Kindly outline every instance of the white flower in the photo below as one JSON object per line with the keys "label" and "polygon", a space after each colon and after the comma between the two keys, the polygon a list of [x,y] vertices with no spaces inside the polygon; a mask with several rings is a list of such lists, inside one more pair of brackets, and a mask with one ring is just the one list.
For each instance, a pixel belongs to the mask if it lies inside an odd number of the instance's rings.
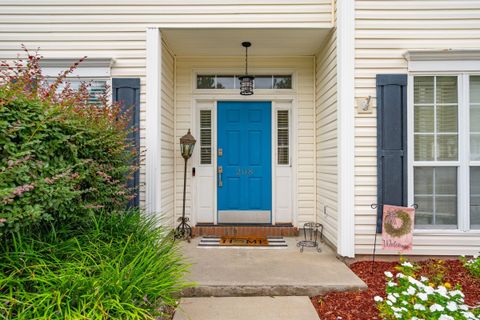
{"label": "white flower", "polygon": [[452,301],[449,301],[447,304],[446,308],[451,311],[453,312],[458,310],[458,307],[456,303]]}
{"label": "white flower", "polygon": [[454,320],[454,318],[448,315],[441,315],[438,320]]}
{"label": "white flower", "polygon": [[397,273],[396,276],[398,278],[405,278],[406,276],[401,273]]}
{"label": "white flower", "polygon": [[431,312],[440,311],[444,311],[444,307],[438,304],[434,304],[430,306],[430,310]]}
{"label": "white flower", "polygon": [[394,313],[394,316],[398,319],[402,319],[402,315],[397,313]]}
{"label": "white flower", "polygon": [[470,310],[469,309],[467,305],[463,304],[464,305],[460,305],[459,308],[460,309],[466,311]]}
{"label": "white flower", "polygon": [[463,315],[468,319],[477,319],[473,313],[469,312],[462,312]]}
{"label": "white flower", "polygon": [[427,277],[421,276],[420,279],[421,282],[427,282],[429,279]]}
{"label": "white flower", "polygon": [[406,261],[401,264],[401,265],[405,267],[413,267],[413,265],[409,262]]}
{"label": "white flower", "polygon": [[407,293],[410,295],[414,295],[416,291],[414,287],[410,286],[407,290]]}
{"label": "white flower", "polygon": [[452,290],[454,291],[450,291],[450,295],[453,296],[459,295],[460,296],[463,298],[464,296],[463,292],[459,290]]}
{"label": "white flower", "polygon": [[390,306],[394,305],[393,304],[390,300],[387,300],[386,303]]}
{"label": "white flower", "polygon": [[393,302],[394,304],[397,300],[392,294],[388,294],[387,299]]}
{"label": "white flower", "polygon": [[431,287],[430,286],[426,286],[425,285],[424,290],[426,293],[427,294],[433,294],[435,290]]}
{"label": "white flower", "polygon": [[379,296],[375,296],[374,299],[374,301],[378,302],[382,302],[383,300],[383,298]]}
{"label": "white flower", "polygon": [[418,293],[417,296],[423,301],[427,301],[428,299],[428,295],[425,293]]}
{"label": "white flower", "polygon": [[400,312],[403,310],[401,308],[395,307],[390,308],[395,312]]}
{"label": "white flower", "polygon": [[392,278],[393,276],[393,274],[391,272],[387,271],[383,273],[385,274],[385,276],[389,278]]}
{"label": "white flower", "polygon": [[393,297],[394,295],[397,299],[398,298],[401,296],[399,294],[395,292],[394,294],[393,292]]}
{"label": "white flower", "polygon": [[393,287],[398,285],[394,282],[392,281],[390,281],[386,284],[390,287]]}
{"label": "white flower", "polygon": [[415,310],[419,310],[424,311],[426,310],[425,306],[424,306],[420,304],[415,304],[414,307]]}
{"label": "white flower", "polygon": [[448,298],[447,292],[448,293],[446,288],[443,286],[439,286],[437,290],[438,293],[443,296],[447,298]]}

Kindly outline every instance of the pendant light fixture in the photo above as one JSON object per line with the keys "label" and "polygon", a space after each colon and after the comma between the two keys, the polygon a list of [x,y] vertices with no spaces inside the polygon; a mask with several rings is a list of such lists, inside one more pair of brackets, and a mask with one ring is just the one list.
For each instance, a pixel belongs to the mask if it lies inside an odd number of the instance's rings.
{"label": "pendant light fixture", "polygon": [[242,45],[245,49],[245,75],[239,77],[240,83],[240,94],[243,95],[253,95],[254,83],[254,76],[250,75],[248,75],[248,49],[251,45],[251,43],[249,42],[242,42]]}

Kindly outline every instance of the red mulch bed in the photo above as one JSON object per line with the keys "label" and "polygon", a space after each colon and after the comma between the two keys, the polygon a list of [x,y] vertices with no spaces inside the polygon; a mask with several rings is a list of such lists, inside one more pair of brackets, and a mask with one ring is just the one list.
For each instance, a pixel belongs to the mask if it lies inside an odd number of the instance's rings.
{"label": "red mulch bed", "polygon": [[[385,297],[385,280],[384,271],[390,271],[394,274],[396,273],[395,266],[399,263],[395,262],[376,262],[373,274],[372,271],[372,261],[360,261],[350,265],[351,270],[357,274],[368,286],[368,289],[363,291],[337,292],[333,292],[311,298],[313,304],[319,315],[322,320],[365,320],[380,319],[373,297],[377,295]],[[460,284],[465,295],[465,301],[468,305],[473,306],[480,304],[480,279],[474,277],[465,269],[460,261],[456,260],[446,260],[445,265],[446,269],[445,280],[453,285]],[[424,268],[431,260],[418,262]]]}

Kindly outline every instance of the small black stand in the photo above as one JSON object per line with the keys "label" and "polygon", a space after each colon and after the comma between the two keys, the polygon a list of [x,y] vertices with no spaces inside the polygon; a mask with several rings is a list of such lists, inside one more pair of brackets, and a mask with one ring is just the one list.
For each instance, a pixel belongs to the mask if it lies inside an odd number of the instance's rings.
{"label": "small black stand", "polygon": [[[319,223],[312,222],[308,222],[303,225],[304,240],[298,242],[296,246],[300,247],[300,252],[303,252],[305,246],[306,247],[312,247],[316,248],[317,252],[321,252],[321,248],[319,247],[318,236],[319,232],[320,234],[320,239],[322,242],[323,238],[323,225]],[[308,234],[307,236],[307,232],[308,230]]]}

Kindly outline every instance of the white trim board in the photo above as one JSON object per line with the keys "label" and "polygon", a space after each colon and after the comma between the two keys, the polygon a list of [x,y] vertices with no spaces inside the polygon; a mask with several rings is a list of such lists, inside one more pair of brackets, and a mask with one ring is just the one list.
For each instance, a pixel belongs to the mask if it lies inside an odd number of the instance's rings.
{"label": "white trim board", "polygon": [[161,100],[162,84],[161,80],[162,74],[162,37],[158,28],[148,28],[146,34],[146,136],[146,193],[145,209],[148,214],[161,214],[161,152],[160,148],[161,136]]}
{"label": "white trim board", "polygon": [[[67,75],[68,78],[76,77],[87,78],[111,78],[111,68],[116,60],[110,57],[108,58],[87,58],[79,64],[73,72]],[[79,58],[43,58],[40,62],[43,74],[47,77],[57,77],[58,75],[71,67],[81,59]]]}
{"label": "white trim board", "polygon": [[355,142],[355,110],[354,95],[355,91],[354,80],[355,24],[355,0],[343,0],[337,2],[337,100],[338,126],[337,130],[338,152],[338,226],[337,253],[342,256],[350,257],[354,257],[355,253],[355,219],[354,215],[355,201]]}
{"label": "white trim board", "polygon": [[404,57],[408,62],[408,72],[471,72],[480,71],[480,50],[476,49],[446,49],[444,50],[410,50],[405,53]]}

